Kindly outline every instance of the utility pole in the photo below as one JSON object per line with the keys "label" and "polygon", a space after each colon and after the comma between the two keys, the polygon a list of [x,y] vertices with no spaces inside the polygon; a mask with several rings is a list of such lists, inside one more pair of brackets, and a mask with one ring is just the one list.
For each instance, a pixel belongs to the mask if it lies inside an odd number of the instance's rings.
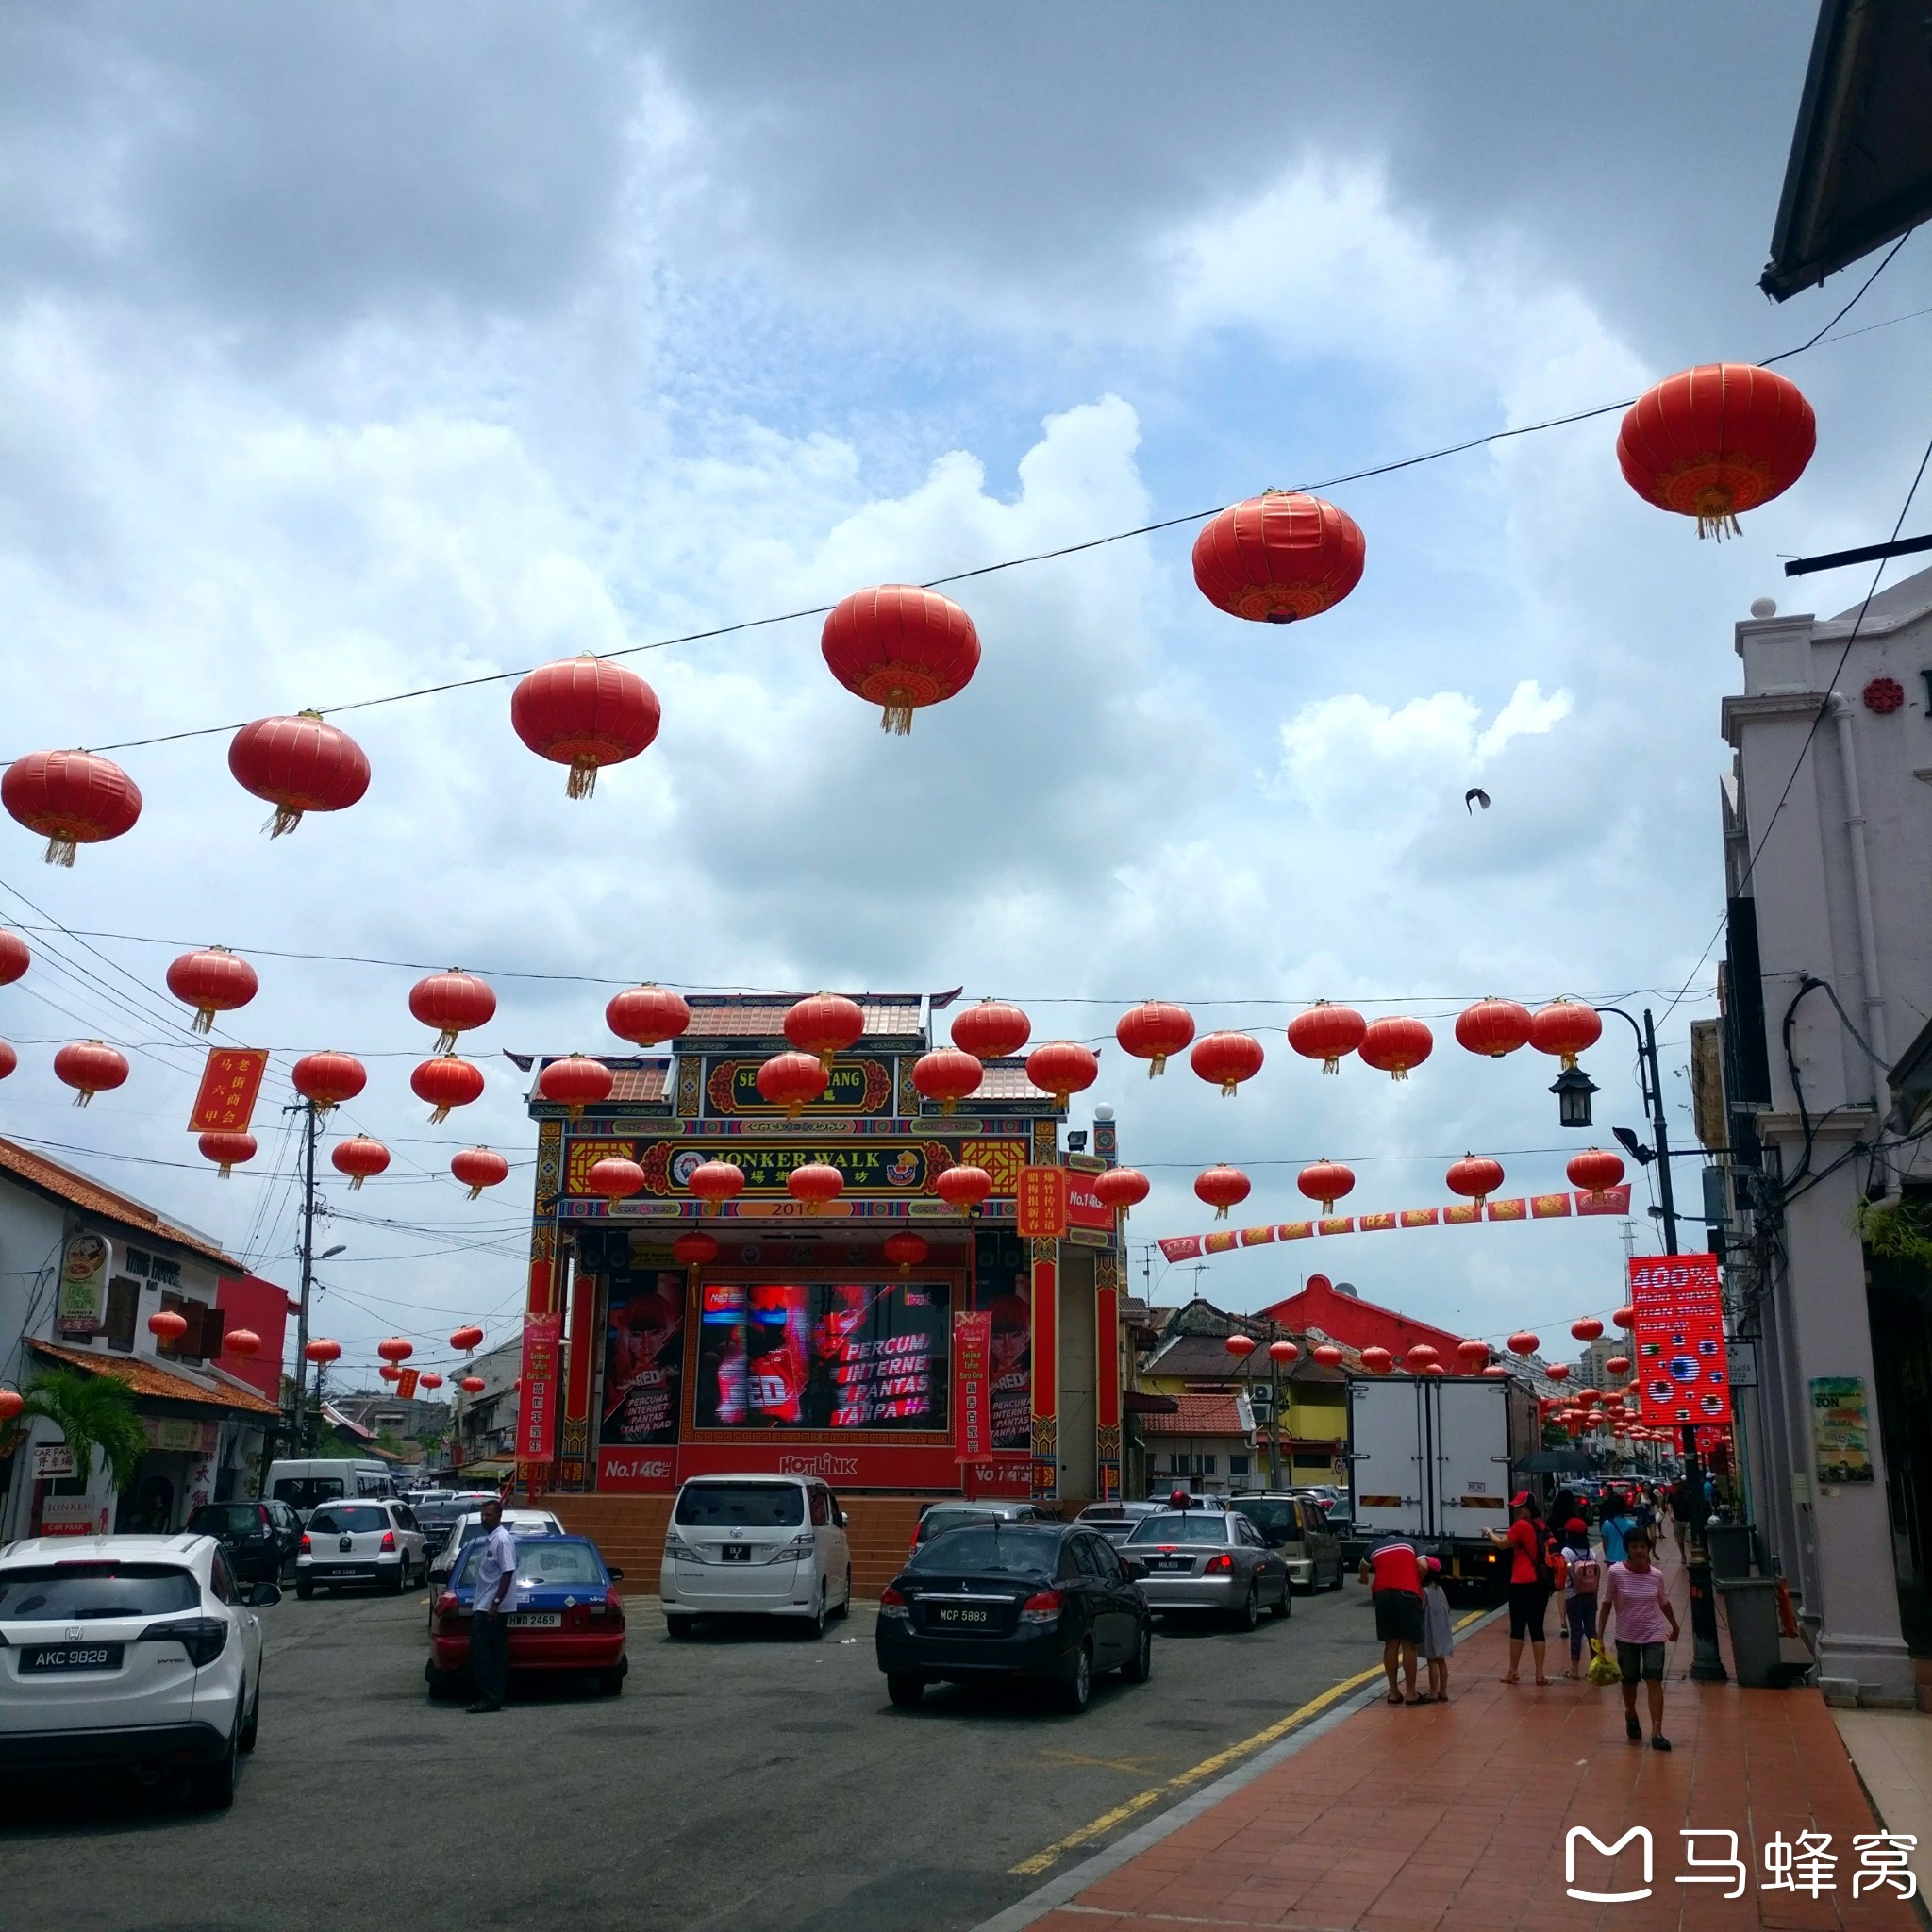
{"label": "utility pole", "polygon": [[1662,1218],[1667,1254],[1680,1253],[1664,1099],[1661,1086],[1652,1010],[1645,1008],[1643,1018],[1643,1057],[1647,1074]]}
{"label": "utility pole", "polygon": [[291,1438],[295,1456],[304,1454],[308,1445],[307,1382],[308,1327],[314,1256],[315,1167],[317,1134],[317,1109],[314,1102],[303,1099],[291,1109],[304,1115],[304,1185],[302,1209],[301,1267],[296,1362],[294,1375],[294,1412]]}

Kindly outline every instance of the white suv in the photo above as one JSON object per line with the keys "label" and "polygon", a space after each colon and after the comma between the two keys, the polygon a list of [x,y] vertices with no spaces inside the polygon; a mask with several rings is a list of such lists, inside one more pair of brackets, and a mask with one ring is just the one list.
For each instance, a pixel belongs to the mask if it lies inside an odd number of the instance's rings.
{"label": "white suv", "polygon": [[850,1609],[852,1571],[844,1514],[825,1483],[815,1478],[748,1474],[697,1477],[683,1483],[667,1529],[660,1573],[660,1598],[670,1637],[685,1637],[699,1614],[758,1614],[801,1619],[816,1637],[829,1615],[844,1616]]}
{"label": "white suv", "polygon": [[296,1561],[297,1596],[307,1601],[318,1587],[338,1588],[350,1584],[372,1584],[394,1595],[427,1578],[428,1565],[424,1536],[408,1506],[393,1498],[325,1503],[313,1509],[300,1541]]}
{"label": "white suv", "polygon": [[255,1610],[280,1601],[277,1586],[263,1582],[242,1594],[219,1544],[208,1535],[120,1535],[27,1539],[0,1551],[0,1769],[17,1778],[53,1766],[125,1765],[150,1777],[167,1770],[187,1769],[197,1803],[219,1810],[233,1803],[238,1753],[255,1747],[261,1689],[262,1635]]}

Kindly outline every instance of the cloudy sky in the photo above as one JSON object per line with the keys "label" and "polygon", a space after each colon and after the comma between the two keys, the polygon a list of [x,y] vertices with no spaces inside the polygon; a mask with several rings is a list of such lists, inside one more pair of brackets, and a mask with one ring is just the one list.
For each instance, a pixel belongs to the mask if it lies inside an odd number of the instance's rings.
{"label": "cloudy sky", "polygon": [[[1757,293],[1809,40],[1811,7],[1627,6],[1607,12],[1396,4],[1358,13],[1076,5],[555,7],[21,6],[6,18],[0,229],[0,586],[8,671],[0,753],[148,738],[636,644],[1046,549],[1622,397],[1692,361],[1757,358],[1806,339],[1850,295],[1850,276],[1775,309]],[[1446,1022],[1471,996],[1574,993],[1658,1008],[1680,1133],[1687,1021],[1708,1007],[1719,911],[1718,700],[1737,681],[1729,627],[1757,594],[1835,610],[1863,587],[1837,577],[1787,596],[1777,558],[1885,535],[1924,438],[1927,318],[1864,332],[1787,365],[1819,410],[1819,454],[1804,482],[1722,547],[1635,499],[1615,469],[1613,417],[1333,490],[1368,536],[1368,575],[1338,611],[1284,631],[1222,617],[1193,591],[1184,528],[966,585],[986,658],[969,691],[897,740],[828,678],[808,621],[637,658],[665,706],[658,743],[580,805],[511,735],[503,684],[345,717],[375,768],[364,805],[271,843],[210,736],[120,753],[147,800],[137,832],[55,872],[18,827],[0,835],[0,915],[28,928],[44,963],[0,1001],[23,1066],[0,1092],[0,1130],[56,1146],[293,1283],[291,1158],[272,1113],[257,1172],[216,1183],[183,1133],[195,1061],[160,978],[179,942],[228,942],[257,958],[264,990],[236,1034],[280,1054],[341,1044],[375,1070],[353,1115],[398,1161],[341,1208],[318,1323],[364,1361],[376,1336],[514,1317],[529,1168],[474,1207],[442,1173],[450,1150],[482,1138],[526,1164],[533,1139],[504,1049],[603,1047],[603,978],[749,988],[967,989],[1020,998],[1043,1036],[1106,1037],[1121,1005],[1155,992],[1262,1034],[1270,1064],[1239,1099],[1102,1057],[1125,1153],[1157,1179],[1136,1237],[1201,1228],[1192,1173],[1230,1158],[1256,1177],[1248,1219],[1297,1216],[1296,1168],[1323,1154],[1353,1161],[1362,1208],[1432,1203],[1465,1148],[1502,1154],[1512,1191],[1562,1185],[1548,1060],[1478,1061],[1453,1048]],[[1555,1324],[1620,1300],[1615,1222],[1373,1237],[1225,1257],[1199,1283],[1227,1307],[1259,1307],[1319,1265],[1374,1296],[1474,1333]],[[487,1099],[441,1129],[410,1097],[409,969],[318,960],[323,953],[494,972]],[[1278,1027],[1317,995],[1441,1019],[1439,1053],[1407,1085],[1293,1060]],[[135,1050],[131,1082],[77,1113],[47,1070],[56,1043],[96,1032]],[[1844,327],[1890,322],[1932,304],[1932,257],[1912,242]],[[1636,1120],[1626,1037],[1593,1055],[1601,1121]]]}

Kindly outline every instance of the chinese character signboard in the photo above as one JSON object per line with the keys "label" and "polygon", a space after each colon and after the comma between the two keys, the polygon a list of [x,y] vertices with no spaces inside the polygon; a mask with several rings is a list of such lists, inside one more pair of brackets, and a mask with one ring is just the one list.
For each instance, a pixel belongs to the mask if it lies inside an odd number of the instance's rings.
{"label": "chinese character signboard", "polygon": [[561,1321],[557,1313],[526,1316],[524,1331],[517,1448],[518,1460],[547,1463],[552,1454],[553,1414]]}
{"label": "chinese character signboard", "polygon": [[1028,1166],[1021,1171],[1017,1199],[1017,1231],[1022,1239],[1055,1240],[1065,1236],[1069,1222],[1067,1171],[1058,1167]]}
{"label": "chinese character signboard", "polygon": [[409,1366],[401,1370],[396,1386],[396,1393],[399,1399],[406,1401],[413,1400],[417,1393],[420,1371]]}
{"label": "chinese character signboard", "polygon": [[64,1249],[56,1312],[56,1332],[70,1336],[93,1336],[105,1328],[105,1301],[110,1245],[105,1238],[87,1229],[70,1235]]}
{"label": "chinese character signboard", "polygon": [[1823,1377],[1810,1380],[1817,1481],[1822,1485],[1873,1482],[1874,1473],[1870,1453],[1870,1429],[1865,1386],[1860,1377]]}
{"label": "chinese character signboard", "polygon": [[987,1312],[958,1314],[955,1321],[955,1372],[958,1422],[958,1446],[961,1457],[976,1461],[990,1454],[991,1441],[991,1315]]}
{"label": "chinese character signboard", "polygon": [[1630,1300],[1635,1315],[1632,1340],[1636,1355],[1635,1384],[1639,1391],[1643,1423],[1653,1426],[1713,1425],[1731,1422],[1732,1406],[1716,1256],[1701,1255],[1634,1257],[1629,1261]]}
{"label": "chinese character signboard", "polygon": [[243,1131],[249,1127],[267,1063],[267,1049],[210,1048],[189,1125],[190,1132]]}

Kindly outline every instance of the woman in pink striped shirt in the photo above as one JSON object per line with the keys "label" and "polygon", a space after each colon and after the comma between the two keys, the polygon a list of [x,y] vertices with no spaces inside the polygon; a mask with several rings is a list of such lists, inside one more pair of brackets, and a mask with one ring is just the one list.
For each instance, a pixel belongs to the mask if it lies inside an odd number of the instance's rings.
{"label": "woman in pink striped shirt", "polygon": [[1677,1621],[1666,1592],[1661,1569],[1654,1560],[1649,1532],[1634,1526],[1625,1533],[1625,1559],[1608,1567],[1601,1592],[1596,1634],[1601,1641],[1615,1617],[1617,1656],[1626,1717],[1626,1734],[1631,1742],[1641,1742],[1643,1735],[1636,1711],[1636,1688],[1641,1678],[1647,1685],[1652,1749],[1668,1752],[1672,1747],[1661,1729],[1666,1637],[1674,1644],[1679,1637]]}

